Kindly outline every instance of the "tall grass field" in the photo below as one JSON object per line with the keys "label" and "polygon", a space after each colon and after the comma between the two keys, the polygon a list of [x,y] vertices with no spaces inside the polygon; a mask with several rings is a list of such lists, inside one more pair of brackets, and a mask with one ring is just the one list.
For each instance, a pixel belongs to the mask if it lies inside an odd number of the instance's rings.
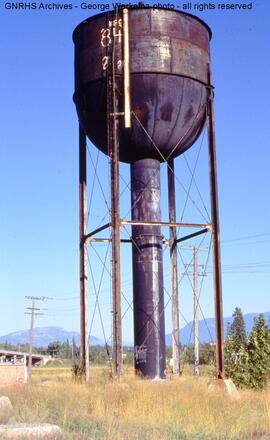
{"label": "tall grass field", "polygon": [[147,381],[134,377],[132,369],[126,369],[120,384],[111,379],[108,369],[99,367],[92,367],[90,382],[86,384],[73,381],[70,368],[33,368],[33,380],[31,385],[20,385],[0,389],[0,393],[9,397],[14,407],[16,420],[20,422],[44,422],[57,424],[62,427],[65,439],[84,440],[183,440],[213,440],[270,439],[270,390],[260,392],[252,391],[240,391],[241,399],[233,400],[218,392],[208,391],[209,378],[204,376],[197,378],[187,374],[179,378],[171,377],[165,381]]}

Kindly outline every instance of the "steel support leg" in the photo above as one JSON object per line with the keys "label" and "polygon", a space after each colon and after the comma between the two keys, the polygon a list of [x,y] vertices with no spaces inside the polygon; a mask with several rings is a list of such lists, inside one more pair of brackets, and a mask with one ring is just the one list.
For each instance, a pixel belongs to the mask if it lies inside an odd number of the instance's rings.
{"label": "steel support leg", "polygon": [[79,127],[79,212],[80,234],[80,335],[81,339],[80,348],[80,360],[85,376],[87,382],[89,379],[89,344],[88,337],[89,339],[88,330],[88,303],[87,280],[87,250],[85,241],[87,217],[87,180],[86,137],[81,127]]}
{"label": "steel support leg", "polygon": [[224,339],[223,324],[222,284],[221,273],[221,261],[220,238],[219,220],[218,197],[217,175],[216,154],[215,128],[214,125],[214,107],[211,74],[209,69],[209,95],[207,120],[208,124],[208,140],[209,160],[210,182],[211,202],[212,232],[213,269],[214,277],[215,314],[216,328],[216,355],[217,375],[219,379],[224,379],[224,369],[223,346]]}
{"label": "steel support leg", "polygon": [[[180,372],[180,352],[179,329],[179,304],[178,281],[178,274],[177,251],[177,242],[176,227],[170,227],[170,251],[171,273],[171,281],[172,303],[172,346],[173,368],[173,373],[179,376]],[[175,189],[174,164],[174,161],[172,158],[168,163],[167,171],[168,175],[168,191],[169,213],[169,222],[176,222],[176,212]]]}

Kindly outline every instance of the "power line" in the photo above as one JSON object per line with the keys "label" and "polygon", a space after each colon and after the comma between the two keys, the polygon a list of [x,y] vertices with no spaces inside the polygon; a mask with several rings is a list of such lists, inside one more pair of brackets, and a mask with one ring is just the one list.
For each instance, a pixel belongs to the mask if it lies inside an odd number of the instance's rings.
{"label": "power line", "polygon": [[221,240],[221,243],[225,243],[238,241],[250,239],[255,238],[266,236],[270,236],[270,232],[266,232],[264,233],[258,234],[246,236],[238,237],[231,239]]}
{"label": "power line", "polygon": [[[260,262],[240,263],[224,264],[223,267],[225,270],[234,269],[248,269],[265,268],[270,267],[270,262],[268,261],[264,261]],[[212,269],[212,266],[209,266],[209,269]]]}

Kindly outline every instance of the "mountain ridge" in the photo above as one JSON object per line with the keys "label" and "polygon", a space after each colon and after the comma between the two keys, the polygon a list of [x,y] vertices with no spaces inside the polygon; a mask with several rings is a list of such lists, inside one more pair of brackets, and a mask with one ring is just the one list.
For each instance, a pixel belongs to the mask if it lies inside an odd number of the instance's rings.
{"label": "mountain ridge", "polygon": [[[34,336],[33,345],[36,347],[46,347],[52,342],[57,341],[64,342],[68,339],[70,343],[74,337],[77,345],[80,345],[80,336],[79,332],[66,330],[64,328],[57,326],[49,326],[45,327],[36,327],[34,330]],[[204,320],[199,320],[199,339],[200,343],[207,343],[215,341],[215,318],[207,318]],[[12,345],[23,344],[27,344],[29,340],[29,329],[14,332],[1,336],[0,337],[0,343],[7,343]],[[188,345],[193,343],[193,321],[189,321],[184,327],[180,329],[180,340],[182,345]],[[248,334],[251,332],[254,320],[260,313],[248,313],[244,315],[246,330]],[[90,345],[95,346],[99,345],[104,347],[104,341],[96,336],[90,335]],[[228,324],[232,322],[233,318],[231,317],[224,317],[224,332],[226,337]],[[172,338],[171,334],[166,334],[166,346],[172,346]],[[263,313],[268,324],[270,318],[270,311]],[[128,346],[132,346],[133,342],[124,342],[123,345]]]}
{"label": "mountain ridge", "polygon": [[[199,339],[200,343],[207,343],[215,341],[215,318],[207,318],[205,319],[199,320]],[[194,336],[193,329],[193,321],[191,321],[184,326],[184,327],[180,329],[180,340],[182,345],[188,345],[193,343]],[[261,313],[248,313],[243,315],[246,327],[247,335],[251,332],[253,326],[254,320]],[[224,317],[223,321],[224,325],[224,333],[226,338],[227,332],[228,324],[232,323],[234,317]],[[166,334],[166,345],[171,347],[172,343],[172,338],[171,334]],[[268,312],[264,312],[262,313],[265,317],[267,323],[269,322],[270,316],[270,311]]]}
{"label": "mountain ridge", "polygon": [[[62,343],[69,339],[70,343],[74,337],[76,345],[80,345],[80,336],[79,332],[65,330],[64,328],[57,326],[48,326],[46,327],[36,327],[34,330],[33,345],[37,347],[43,347],[48,346],[51,342],[58,341]],[[29,329],[14,332],[1,336],[0,337],[0,343],[8,343],[12,345],[23,344],[28,344],[29,338]],[[90,338],[90,345],[94,346],[99,345],[105,345],[101,339],[91,335]]]}

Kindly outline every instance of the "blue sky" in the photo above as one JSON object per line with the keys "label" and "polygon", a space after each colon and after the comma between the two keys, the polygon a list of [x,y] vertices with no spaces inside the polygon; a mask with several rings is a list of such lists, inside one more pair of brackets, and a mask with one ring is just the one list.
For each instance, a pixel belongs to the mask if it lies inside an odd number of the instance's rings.
{"label": "blue sky", "polygon": [[[53,298],[40,306],[48,309],[37,321],[37,326],[58,325],[70,330],[79,330],[78,237],[78,190],[77,117],[72,100],[73,88],[73,45],[71,37],[74,27],[91,13],[80,8],[64,11],[25,11],[5,10],[1,1],[0,14],[1,81],[0,85],[2,110],[0,124],[1,153],[0,162],[1,246],[0,285],[2,301],[1,334],[29,327],[29,317],[23,313],[29,304],[24,295],[48,296]],[[269,48],[270,30],[268,21],[270,9],[267,1],[254,1],[252,11],[204,11],[195,13],[209,24],[213,32],[211,47],[214,78],[219,190],[223,272],[224,315],[229,316],[237,305],[246,312],[269,311],[270,240],[269,161],[270,118],[268,85],[270,74]],[[197,168],[196,179],[208,203],[208,177],[205,136],[187,154],[187,159],[193,164],[202,143],[202,154]],[[109,276],[105,275],[101,286],[100,301],[106,336],[110,336],[110,299]],[[107,211],[97,182],[93,198],[90,221],[94,228]],[[211,287],[211,259],[209,271],[202,294],[202,310],[206,317],[213,316],[213,301]],[[192,294],[186,277],[181,285],[181,307],[185,319],[192,320]],[[130,251],[126,248],[123,252],[123,289],[127,298],[131,299]],[[129,309],[123,324],[125,340],[132,339],[132,316]],[[93,249],[89,252],[98,285],[102,267]],[[184,158],[176,162],[177,175],[189,186]],[[104,171],[107,160],[101,153],[98,158],[103,187],[108,188],[107,175]],[[97,312],[92,325],[92,334],[102,337],[102,328]],[[122,197],[122,213],[129,212],[129,196],[127,190]],[[94,287],[90,282],[90,309],[94,308]],[[121,166],[121,175],[128,181],[129,175],[128,166]],[[185,220],[197,219],[188,205]],[[89,143],[91,156],[95,161],[98,153]],[[181,213],[183,197],[179,191],[178,208]],[[169,305],[167,311],[167,331],[170,331]],[[183,256],[186,263],[191,260],[187,251]],[[165,279],[169,279],[169,268],[165,265]],[[97,250],[104,256],[107,248],[101,247]],[[89,183],[94,172],[89,164]],[[202,253],[200,259],[201,264],[206,256]],[[166,201],[162,210],[166,216]],[[165,250],[164,261],[169,261]],[[173,3],[182,6],[183,1]],[[211,3],[225,3],[220,0]],[[73,5],[81,5],[74,0]]]}

